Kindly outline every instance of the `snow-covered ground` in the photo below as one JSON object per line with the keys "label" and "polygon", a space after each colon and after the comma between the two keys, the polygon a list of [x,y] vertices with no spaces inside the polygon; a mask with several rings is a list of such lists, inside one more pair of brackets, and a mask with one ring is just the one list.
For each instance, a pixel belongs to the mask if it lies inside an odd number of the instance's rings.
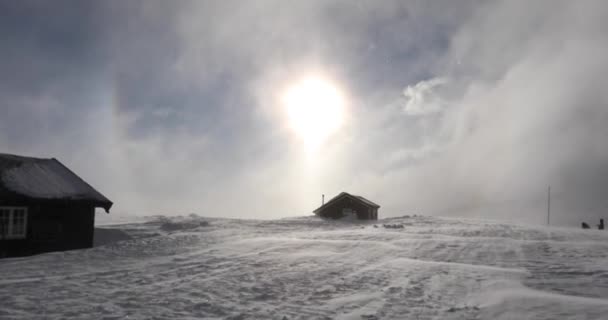
{"label": "snow-covered ground", "polygon": [[[0,260],[0,319],[357,319],[608,319],[608,231],[517,226],[491,222],[425,217],[402,217],[373,222],[338,222],[309,217],[267,221],[216,219],[191,216],[180,218],[152,218],[142,222],[102,227],[97,234],[97,247],[87,250],[44,254],[32,257]],[[382,224],[403,225],[403,228],[385,228]]]}

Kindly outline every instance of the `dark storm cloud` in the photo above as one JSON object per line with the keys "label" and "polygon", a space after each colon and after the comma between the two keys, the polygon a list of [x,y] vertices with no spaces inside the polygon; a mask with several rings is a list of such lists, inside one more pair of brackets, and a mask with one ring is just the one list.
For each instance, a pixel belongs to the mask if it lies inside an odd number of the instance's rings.
{"label": "dark storm cloud", "polygon": [[1,69],[0,93],[3,114],[2,131],[5,142],[18,145],[35,144],[45,132],[52,131],[56,132],[53,127],[64,127],[72,124],[72,115],[83,113],[90,104],[90,96],[88,92],[99,83],[95,74],[99,68],[99,57],[95,36],[99,31],[99,25],[96,19],[94,6],[76,1],[68,4],[64,10],[59,10],[52,4],[45,2],[23,2],[1,1],[0,6],[1,17],[0,22],[0,36],[2,41],[0,53]]}
{"label": "dark storm cloud", "polygon": [[[383,204],[383,213],[392,215],[416,212],[435,214],[455,213],[542,222],[545,186],[554,186],[556,219],[568,224],[600,215],[608,206],[604,190],[608,190],[606,135],[606,49],[606,5],[599,1],[563,2],[476,1],[442,2],[414,1],[179,1],[54,1],[0,1],[0,94],[1,98],[0,145],[3,151],[61,158],[116,202],[118,211],[167,214],[194,211],[209,215],[273,217],[306,213],[315,206],[320,193],[332,194],[345,190],[362,193]],[[328,141],[316,165],[306,164],[298,145],[291,141],[275,98],[286,84],[312,69],[329,74],[348,93],[350,113],[345,127]]]}

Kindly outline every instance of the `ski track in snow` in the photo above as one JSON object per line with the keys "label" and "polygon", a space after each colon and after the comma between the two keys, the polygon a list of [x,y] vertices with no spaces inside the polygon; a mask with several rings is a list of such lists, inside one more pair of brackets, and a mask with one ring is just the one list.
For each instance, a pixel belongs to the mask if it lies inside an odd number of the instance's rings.
{"label": "ski track in snow", "polygon": [[[402,217],[373,222],[351,222],[325,221],[312,217],[264,221],[183,217],[104,227],[122,231],[132,239],[106,244],[90,249],[0,260],[0,319],[407,319],[608,319],[608,234],[602,231],[520,226],[480,221],[426,217]],[[404,224],[404,229],[382,228],[383,224]],[[162,227],[171,222],[171,229]]]}

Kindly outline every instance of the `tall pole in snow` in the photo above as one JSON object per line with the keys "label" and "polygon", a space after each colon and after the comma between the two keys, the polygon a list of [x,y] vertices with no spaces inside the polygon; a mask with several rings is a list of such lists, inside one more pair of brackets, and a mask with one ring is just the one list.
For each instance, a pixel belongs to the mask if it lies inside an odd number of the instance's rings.
{"label": "tall pole in snow", "polygon": [[549,185],[548,189],[547,208],[547,225],[550,225],[550,212],[551,206],[550,202],[551,198],[551,188]]}

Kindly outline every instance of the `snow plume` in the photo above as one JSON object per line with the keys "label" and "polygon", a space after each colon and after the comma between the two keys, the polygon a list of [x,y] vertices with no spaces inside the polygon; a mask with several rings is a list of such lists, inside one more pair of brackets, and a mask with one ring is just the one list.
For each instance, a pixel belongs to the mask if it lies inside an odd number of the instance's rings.
{"label": "snow plume", "polygon": [[[431,114],[445,108],[442,114],[431,120],[415,120],[431,122],[434,130],[422,129],[417,132],[440,151],[416,167],[403,171],[397,176],[408,203],[417,203],[420,208],[433,208],[437,212],[449,213],[456,211],[510,219],[523,219],[542,222],[546,211],[546,194],[548,184],[553,186],[553,211],[555,222],[576,224],[583,219],[595,220],[607,211],[608,201],[601,191],[608,189],[608,144],[603,140],[608,134],[608,128],[604,124],[608,117],[608,95],[603,87],[608,79],[608,40],[604,31],[607,27],[608,7],[602,1],[524,3],[515,1],[499,1],[479,7],[472,18],[451,38],[451,45],[434,79],[408,86],[405,93],[410,99],[405,109],[407,115]],[[440,85],[455,94],[447,95],[436,89]],[[436,80],[448,77],[450,82]]]}

